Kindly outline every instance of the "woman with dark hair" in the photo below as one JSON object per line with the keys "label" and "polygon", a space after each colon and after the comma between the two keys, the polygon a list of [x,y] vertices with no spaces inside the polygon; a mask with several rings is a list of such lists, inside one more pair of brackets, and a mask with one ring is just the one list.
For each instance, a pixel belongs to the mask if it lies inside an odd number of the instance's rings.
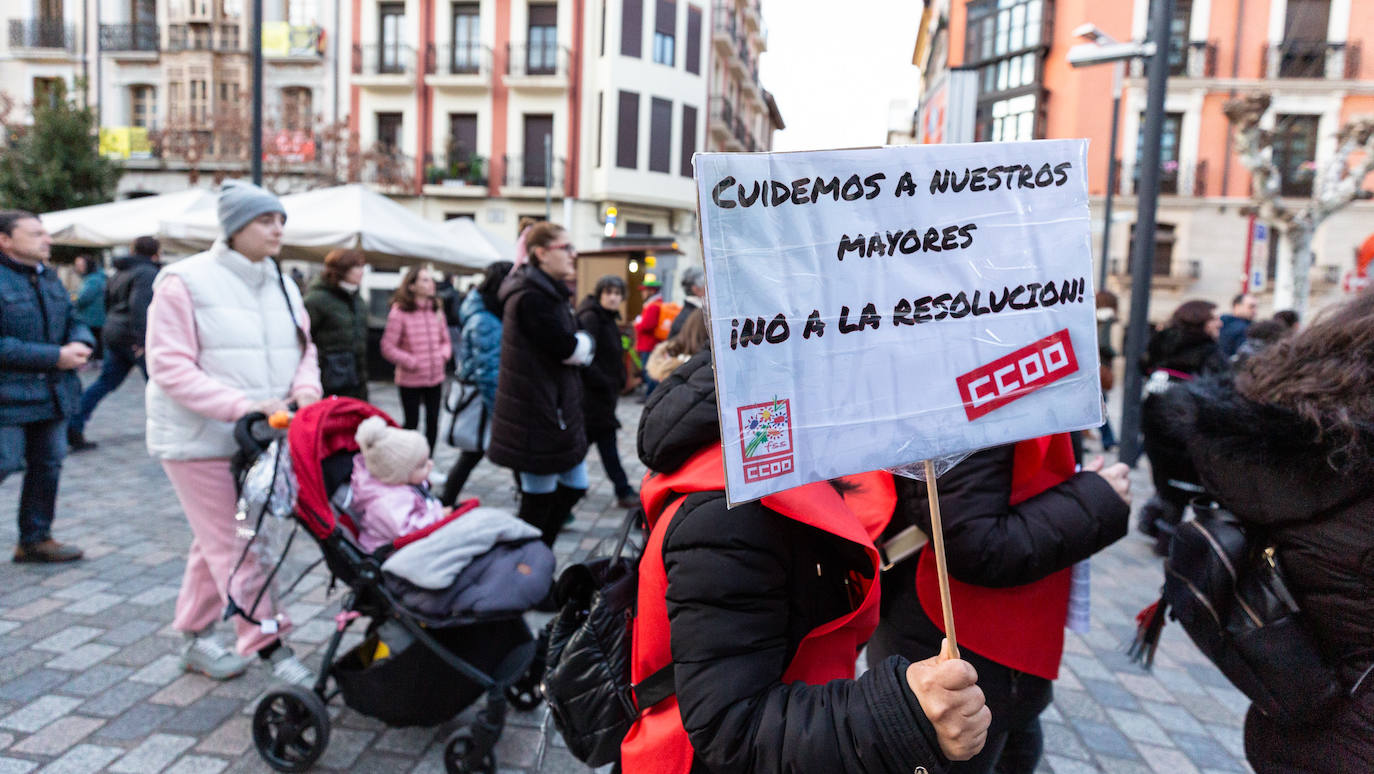
{"label": "woman with dark hair", "polygon": [[656,382],[662,382],[678,367],[689,360],[696,354],[707,347],[709,343],[709,333],[705,314],[695,315],[684,324],[677,334],[658,344],[651,353],[646,364],[646,370],[650,378]]}
{"label": "woman with dark hair", "polygon": [[496,463],[519,473],[521,494],[519,517],[541,530],[544,542],[551,546],[575,503],[584,495],[589,483],[584,463],[587,447],[582,408],[582,382],[578,369],[591,362],[593,343],[587,332],[578,331],[569,302],[568,280],[575,276],[576,251],[567,232],[555,223],[539,222],[524,234],[527,262],[514,268],[500,288],[503,325],[498,385],[487,456]]}
{"label": "woman with dark hair", "polygon": [[[498,290],[514,266],[511,261],[499,261],[487,266],[482,282],[465,296],[459,308],[459,333],[457,345],[457,377],[462,381],[476,384],[488,415],[494,410],[498,381],[502,333],[501,306]],[[471,472],[484,456],[484,451],[462,451],[447,476],[440,498],[444,506],[453,506]]]}
{"label": "woman with dark hair", "polygon": [[1374,771],[1374,293],[1366,292],[1326,312],[1308,326],[1248,358],[1233,378],[1222,375],[1200,379],[1172,391],[1166,400],[1169,419],[1208,490],[1253,533],[1277,549],[1274,556],[1300,606],[1304,624],[1347,691],[1341,702],[1323,717],[1278,719],[1251,708],[1245,722],[1245,755],[1257,773]]}
{"label": "woman with dark hair", "polygon": [[322,386],[326,395],[341,395],[366,401],[368,397],[366,362],[367,352],[367,312],[359,292],[365,269],[366,256],[359,250],[334,249],[325,257],[324,270],[312,285],[304,300],[318,352]]}
{"label": "woman with dark hair", "polygon": [[1160,399],[1173,385],[1189,381],[1203,375],[1225,373],[1227,362],[1218,344],[1221,324],[1216,305],[1209,301],[1193,300],[1180,304],[1166,326],[1151,337],[1139,366],[1147,378],[1142,409],[1143,450],[1149,456],[1156,493],[1140,511],[1139,530],[1156,540],[1155,550],[1160,556],[1167,555],[1169,541],[1188,501],[1205,493],[1186,452],[1170,439]]}
{"label": "woman with dark hair", "polygon": [[95,340],[95,348],[89,360],[95,361],[103,359],[103,347],[102,332],[106,317],[105,296],[107,281],[102,261],[97,257],[83,253],[75,258],[74,268],[81,281],[79,289],[73,299],[76,319],[90,328]]}
{"label": "woman with dark hair", "polygon": [[639,504],[635,491],[629,483],[618,454],[616,432],[620,425],[616,417],[616,404],[628,378],[624,360],[624,349],[618,324],[620,307],[625,298],[627,286],[621,276],[607,275],[599,279],[593,290],[579,306],[577,318],[581,327],[591,335],[595,344],[595,355],[591,364],[582,372],[584,417],[588,441],[596,445],[608,477],[613,484],[618,507],[629,508]]}
{"label": "woman with dark hair", "polygon": [[421,405],[424,409],[425,433],[432,453],[437,437],[446,361],[452,357],[452,347],[446,319],[437,299],[437,289],[433,271],[427,266],[411,266],[392,297],[392,304],[380,344],[383,357],[396,365],[395,382],[399,389],[405,430],[419,427]]}

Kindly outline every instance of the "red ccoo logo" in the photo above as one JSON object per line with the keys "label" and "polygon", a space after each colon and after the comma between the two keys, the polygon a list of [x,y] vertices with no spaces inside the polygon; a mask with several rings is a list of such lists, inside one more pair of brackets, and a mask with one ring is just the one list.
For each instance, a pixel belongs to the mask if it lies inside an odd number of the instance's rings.
{"label": "red ccoo logo", "polygon": [[969,421],[973,421],[999,408],[1076,372],[1078,366],[1068,330],[1064,329],[956,378],[957,384]]}

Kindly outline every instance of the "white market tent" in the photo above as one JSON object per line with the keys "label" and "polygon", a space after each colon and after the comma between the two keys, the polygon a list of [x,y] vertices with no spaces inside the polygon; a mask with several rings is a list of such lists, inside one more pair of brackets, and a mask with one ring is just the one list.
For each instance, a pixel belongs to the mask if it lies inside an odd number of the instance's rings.
{"label": "white market tent", "polygon": [[[440,223],[426,219],[400,204],[361,185],[353,184],[289,195],[280,198],[288,216],[281,259],[319,261],[334,248],[363,249],[374,268],[392,269],[423,262],[432,262],[441,269],[481,270],[500,257],[484,243],[470,243],[456,238]],[[171,245],[186,249],[203,249],[222,236],[213,200],[209,206],[161,219],[159,232]]]}
{"label": "white market tent", "polygon": [[188,190],[154,196],[143,197],[41,214],[40,218],[56,244],[84,247],[127,247],[137,237],[149,235],[160,236],[160,220],[209,207],[212,212],[216,201],[215,193],[207,189],[193,188]]}
{"label": "white market tent", "polygon": [[513,259],[515,248],[513,243],[509,243],[493,235],[476,225],[470,217],[458,217],[444,222],[442,226],[457,243],[488,253],[490,257],[488,264],[496,261]]}

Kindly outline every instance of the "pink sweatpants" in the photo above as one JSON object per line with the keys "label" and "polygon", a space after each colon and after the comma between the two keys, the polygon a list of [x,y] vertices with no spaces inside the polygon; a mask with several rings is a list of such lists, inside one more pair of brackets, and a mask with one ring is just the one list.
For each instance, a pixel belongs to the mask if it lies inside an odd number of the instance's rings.
{"label": "pink sweatpants", "polygon": [[[199,632],[219,621],[228,600],[228,582],[243,549],[243,542],[236,537],[236,491],[227,458],[162,462],[188,520],[193,536],[173,623],[175,629],[185,632]],[[261,628],[235,615],[234,620],[237,631],[237,651],[242,655],[253,653],[275,641],[291,626],[283,612],[278,633],[264,633]],[[250,555],[239,569],[234,585],[257,587],[251,578],[246,585],[244,573],[261,573]],[[269,596],[265,594],[253,617],[263,620],[275,614]],[[235,600],[246,607],[253,602],[252,598]]]}

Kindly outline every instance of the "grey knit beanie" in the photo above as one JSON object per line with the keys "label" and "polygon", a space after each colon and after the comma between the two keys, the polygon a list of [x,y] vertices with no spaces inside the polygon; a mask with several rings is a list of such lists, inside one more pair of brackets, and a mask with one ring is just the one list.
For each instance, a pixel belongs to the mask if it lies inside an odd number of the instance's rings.
{"label": "grey knit beanie", "polygon": [[231,237],[246,226],[255,218],[265,213],[275,212],[281,213],[284,220],[287,214],[278,198],[264,189],[246,182],[231,179],[224,182],[221,187],[218,200],[218,217],[226,239]]}

